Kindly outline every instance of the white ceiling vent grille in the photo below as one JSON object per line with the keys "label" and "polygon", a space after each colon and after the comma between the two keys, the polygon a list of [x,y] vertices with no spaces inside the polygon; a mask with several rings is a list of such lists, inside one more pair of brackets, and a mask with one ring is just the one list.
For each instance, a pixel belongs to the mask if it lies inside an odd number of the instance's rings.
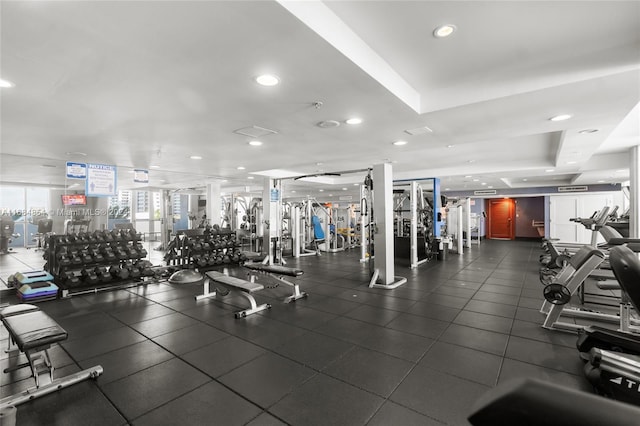
{"label": "white ceiling vent grille", "polygon": [[434,132],[429,127],[425,126],[417,128],[405,130],[404,132],[412,136],[425,134]]}
{"label": "white ceiling vent grille", "polygon": [[234,130],[233,133],[239,134],[253,138],[258,138],[263,137],[268,135],[277,134],[278,132],[273,130],[253,125],[255,126],[251,126]]}
{"label": "white ceiling vent grille", "polygon": [[588,186],[565,186],[561,187],[558,187],[558,192],[583,192],[588,191]]}
{"label": "white ceiling vent grille", "polygon": [[479,196],[486,195],[495,195],[497,194],[496,190],[476,190],[478,191],[474,191],[474,195],[481,195]]}

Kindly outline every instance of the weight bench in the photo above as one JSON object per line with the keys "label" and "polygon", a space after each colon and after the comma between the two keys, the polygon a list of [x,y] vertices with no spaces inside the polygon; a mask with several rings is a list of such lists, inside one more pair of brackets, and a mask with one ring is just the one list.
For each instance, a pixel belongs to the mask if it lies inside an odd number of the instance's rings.
{"label": "weight bench", "polygon": [[266,275],[277,282],[289,286],[293,287],[293,294],[284,299],[286,304],[299,299],[308,297],[307,292],[301,292],[298,284],[286,280],[283,276],[296,277],[303,275],[303,271],[298,269],[277,265],[268,265],[261,263],[249,262],[245,262],[242,266],[250,270],[249,275],[251,283],[255,282],[257,275],[261,273]]}
{"label": "weight bench", "polygon": [[7,307],[0,312],[0,319],[9,333],[9,339],[7,352],[11,352],[13,343],[26,357],[28,362],[5,368],[4,373],[9,373],[28,366],[31,370],[36,386],[17,394],[0,399],[0,410],[10,406],[14,406],[53,392],[72,385],[89,378],[96,378],[104,372],[101,366],[96,366],[62,378],[53,379],[54,368],[49,357],[48,350],[52,344],[66,340],[68,336],[67,332],[50,317],[36,306],[28,304],[20,304]]}
{"label": "weight bench", "polygon": [[[234,317],[239,318],[271,308],[271,304],[266,304],[258,305],[252,293],[265,289],[263,285],[257,283],[234,277],[232,277],[216,271],[209,271],[205,273],[204,288],[203,294],[196,296],[196,300],[200,300],[218,295],[224,297],[232,291],[246,298],[250,302],[251,308],[236,312]],[[213,282],[215,290],[211,291],[210,282]]]}

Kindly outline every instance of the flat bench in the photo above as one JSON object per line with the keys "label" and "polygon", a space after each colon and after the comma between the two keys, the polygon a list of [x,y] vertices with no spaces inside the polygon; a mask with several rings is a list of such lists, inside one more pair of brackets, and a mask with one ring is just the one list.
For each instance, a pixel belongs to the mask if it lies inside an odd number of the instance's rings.
{"label": "flat bench", "polygon": [[49,316],[35,305],[27,304],[20,304],[7,307],[0,312],[0,319],[9,333],[9,340],[7,352],[11,352],[13,343],[20,352],[24,353],[29,362],[8,367],[4,369],[4,373],[9,373],[28,366],[31,370],[36,386],[20,393],[0,399],[0,410],[6,407],[13,406],[47,394],[89,378],[95,378],[102,374],[103,370],[101,366],[96,366],[68,376],[54,380],[53,375],[54,370],[48,352],[51,345],[66,340],[68,336],[67,332]]}
{"label": "flat bench", "polygon": [[[216,271],[209,271],[205,273],[204,288],[203,294],[196,296],[196,300],[200,300],[218,295],[224,297],[230,292],[234,292],[246,298],[250,303],[251,307],[247,309],[242,310],[235,313],[235,317],[239,318],[271,308],[271,304],[266,304],[258,305],[252,293],[265,289],[263,285],[257,283],[234,277],[232,277]],[[213,282],[215,290],[211,291],[211,282]]]}
{"label": "flat bench", "polygon": [[248,273],[251,282],[255,282],[258,273],[267,275],[278,283],[289,286],[293,288],[293,294],[285,298],[284,301],[288,303],[299,299],[308,297],[308,294],[300,291],[298,284],[286,280],[283,276],[294,277],[302,276],[304,272],[299,269],[291,268],[279,265],[267,265],[262,263],[250,262],[245,262],[242,266],[250,270],[249,275]]}

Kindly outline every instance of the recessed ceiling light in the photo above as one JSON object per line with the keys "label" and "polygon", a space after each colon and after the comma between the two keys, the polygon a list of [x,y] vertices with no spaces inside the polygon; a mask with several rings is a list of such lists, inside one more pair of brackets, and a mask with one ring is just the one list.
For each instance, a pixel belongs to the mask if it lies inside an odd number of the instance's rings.
{"label": "recessed ceiling light", "polygon": [[546,169],[545,172],[549,173],[550,172],[554,172],[554,169]]}
{"label": "recessed ceiling light", "polygon": [[487,183],[486,182],[482,182],[481,185],[487,185]]}
{"label": "recessed ceiling light", "polygon": [[437,38],[442,38],[447,37],[454,33],[456,29],[456,26],[451,24],[446,24],[438,27],[434,29],[433,35]]}
{"label": "recessed ceiling light", "polygon": [[157,165],[156,165],[151,165],[148,167],[155,169],[157,169],[161,167]]}
{"label": "recessed ceiling light", "polygon": [[14,84],[9,81],[2,79],[0,79],[0,88],[10,88],[15,86]]}
{"label": "recessed ceiling light", "polygon": [[239,166],[238,165],[237,170],[245,170],[245,167],[243,166]]}
{"label": "recessed ceiling light", "polygon": [[528,179],[526,178],[521,179],[524,181],[528,181]]}
{"label": "recessed ceiling light", "polygon": [[249,142],[249,145],[254,146],[261,146],[263,143],[261,141],[255,140],[253,140]]}
{"label": "recessed ceiling light", "polygon": [[570,119],[572,116],[568,114],[562,114],[553,117],[548,120],[553,121],[562,121]]}
{"label": "recessed ceiling light", "polygon": [[359,186],[361,184],[357,183],[352,184],[355,186]]}
{"label": "recessed ceiling light", "polygon": [[252,180],[254,179],[254,176],[248,176],[247,179]]}
{"label": "recessed ceiling light", "polygon": [[319,189],[319,192],[324,192],[324,189]]}
{"label": "recessed ceiling light", "polygon": [[575,164],[578,162],[576,161],[567,161],[566,164],[569,165]]}
{"label": "recessed ceiling light", "polygon": [[408,142],[401,140],[393,142],[393,145],[399,146],[406,145]]}
{"label": "recessed ceiling light", "polygon": [[456,145],[447,145],[447,148],[452,148]]}
{"label": "recessed ceiling light", "polygon": [[488,186],[489,189],[493,189],[493,186]]}
{"label": "recessed ceiling light", "polygon": [[599,180],[596,182],[600,183],[604,183],[607,181],[603,180]]}
{"label": "recessed ceiling light", "polygon": [[583,134],[587,134],[594,133],[600,131],[597,129],[583,129],[585,130],[581,130],[577,133]]}
{"label": "recessed ceiling light", "polygon": [[70,156],[87,156],[87,154],[83,152],[66,152],[65,155]]}
{"label": "recessed ceiling light", "polygon": [[451,189],[449,188],[445,188],[446,191],[449,191]]}
{"label": "recessed ceiling light", "polygon": [[280,80],[277,76],[268,74],[264,74],[266,75],[261,75],[257,77],[256,78],[256,82],[261,85],[266,86],[274,86],[278,84]]}
{"label": "recessed ceiling light", "polygon": [[618,173],[622,173],[628,171],[625,169],[620,169],[615,171]]}
{"label": "recessed ceiling light", "polygon": [[291,193],[296,193],[296,191],[294,190],[292,190]]}
{"label": "recessed ceiling light", "polygon": [[465,178],[470,178],[473,176],[471,175],[465,175]]}
{"label": "recessed ceiling light", "polygon": [[359,118],[353,117],[355,118],[350,118],[345,121],[346,123],[352,125],[361,124],[363,120]]}
{"label": "recessed ceiling light", "polygon": [[477,182],[480,180],[478,179],[473,179],[473,182]]}
{"label": "recessed ceiling light", "polygon": [[316,164],[317,166],[321,166],[324,164],[321,162],[317,162]]}
{"label": "recessed ceiling light", "polygon": [[160,182],[166,182],[166,180],[162,179],[160,180],[158,181]]}
{"label": "recessed ceiling light", "polygon": [[474,160],[468,160],[468,163],[473,163],[476,161]]}
{"label": "recessed ceiling light", "polygon": [[345,187],[342,188],[343,191],[347,191],[349,189]]}
{"label": "recessed ceiling light", "polygon": [[194,155],[189,157],[191,158],[190,159],[196,160],[200,160],[203,158],[200,156]]}

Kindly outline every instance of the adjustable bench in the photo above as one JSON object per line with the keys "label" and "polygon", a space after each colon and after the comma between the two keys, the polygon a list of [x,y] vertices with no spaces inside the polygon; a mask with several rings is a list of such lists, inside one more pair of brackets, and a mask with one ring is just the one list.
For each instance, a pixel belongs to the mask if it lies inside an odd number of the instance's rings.
{"label": "adjustable bench", "polygon": [[268,265],[261,263],[249,262],[245,262],[242,266],[250,270],[249,275],[251,282],[255,282],[257,275],[260,273],[267,275],[272,279],[281,284],[293,287],[293,294],[285,298],[284,301],[288,303],[299,299],[308,297],[308,294],[300,291],[298,284],[286,280],[283,276],[296,277],[303,275],[303,271],[298,269],[277,265]]}
{"label": "adjustable bench", "polygon": [[5,369],[3,373],[9,373],[28,366],[37,385],[18,394],[0,399],[0,410],[9,406],[14,406],[72,385],[89,378],[96,378],[104,372],[101,366],[96,366],[68,376],[54,380],[53,375],[54,368],[51,363],[48,350],[52,344],[66,340],[68,336],[66,331],[61,327],[50,317],[36,306],[28,304],[18,304],[6,308],[0,311],[0,319],[9,333],[8,353],[12,350],[12,343],[24,354],[29,362],[12,366]]}
{"label": "adjustable bench", "polygon": [[[218,295],[224,297],[232,291],[244,297],[250,302],[251,306],[249,309],[242,310],[235,313],[235,318],[240,318],[267,309],[272,308],[270,304],[257,305],[256,300],[251,294],[264,289],[263,285],[257,283],[226,275],[216,271],[209,271],[205,273],[204,288],[203,294],[196,296],[196,300],[200,300]],[[211,282],[213,282],[215,290],[211,291]]]}

